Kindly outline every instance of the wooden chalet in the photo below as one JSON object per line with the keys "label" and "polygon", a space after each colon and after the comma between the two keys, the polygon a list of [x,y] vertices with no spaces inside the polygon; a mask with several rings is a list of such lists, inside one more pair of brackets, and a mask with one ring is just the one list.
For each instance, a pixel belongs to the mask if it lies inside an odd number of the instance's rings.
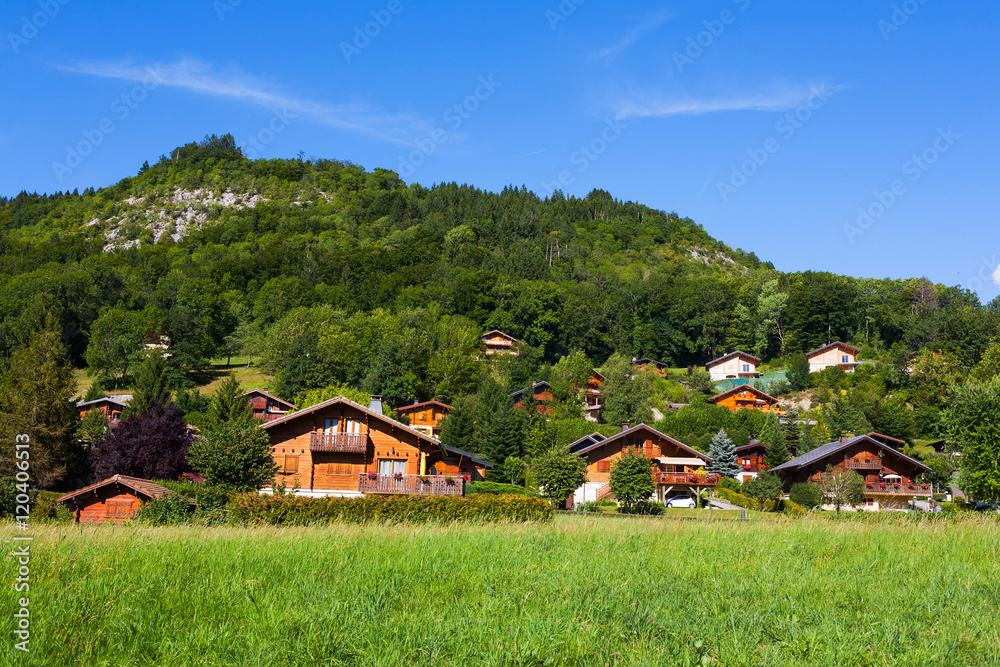
{"label": "wooden chalet", "polygon": [[603,410],[603,392],[601,388],[605,379],[603,375],[592,369],[589,375],[585,386],[581,391],[584,405],[585,417],[588,421],[599,422]]}
{"label": "wooden chalet", "polygon": [[650,471],[656,484],[655,498],[662,503],[670,495],[679,491],[690,491],[715,486],[718,482],[718,475],[706,473],[704,466],[711,458],[644,424],[629,428],[627,424],[623,424],[620,432],[607,438],[596,433],[570,444],[570,452],[586,458],[588,481],[574,493],[574,502],[578,503],[601,499],[611,495],[609,482],[612,463],[630,449],[637,450],[650,460]]}
{"label": "wooden chalet", "polygon": [[767,468],[765,460],[769,447],[753,438],[751,438],[748,444],[744,446],[735,448],[738,463],[742,469],[737,478],[740,482],[756,477]]}
{"label": "wooden chalet", "polygon": [[410,427],[434,438],[440,438],[440,421],[453,410],[452,406],[436,400],[422,402],[414,401],[413,405],[408,405],[395,410],[398,414],[408,416]]}
{"label": "wooden chalet", "polygon": [[518,340],[511,336],[499,330],[493,330],[482,335],[481,339],[485,347],[486,356],[507,354],[516,356],[518,353],[517,348]]}
{"label": "wooden chalet", "polygon": [[299,484],[301,495],[316,496],[360,496],[366,494],[397,494],[464,495],[464,480],[461,475],[435,474],[440,463],[442,469],[447,469],[446,459],[450,456],[440,442],[423,432],[384,416],[380,397],[374,396],[367,407],[339,396],[260,425],[268,433],[274,459],[278,467],[276,482],[289,488]]}
{"label": "wooden chalet", "polygon": [[[551,409],[548,404],[553,401],[553,396],[550,384],[545,381],[533,383],[530,389],[531,395],[536,404],[536,411],[540,414],[551,414]],[[514,400],[516,409],[523,407],[525,400],[525,392],[529,389],[525,388],[508,394]]]}
{"label": "wooden chalet", "polygon": [[670,367],[665,362],[659,361],[649,358],[636,359],[634,357],[631,364],[634,367],[644,370],[648,367],[650,367],[654,369],[660,377],[666,377],[666,370]]}
{"label": "wooden chalet", "polygon": [[865,479],[866,485],[864,509],[872,511],[882,509],[907,509],[910,500],[918,497],[929,496],[932,492],[931,485],[920,480],[924,474],[930,472],[930,468],[890,447],[869,435],[845,437],[833,442],[824,444],[771,470],[782,478],[786,491],[797,482],[820,482],[828,466],[838,470],[853,469]]}
{"label": "wooden chalet", "polygon": [[832,366],[841,366],[846,372],[853,372],[858,364],[856,357],[860,353],[859,349],[839,341],[837,341],[807,353],[806,356],[809,363],[810,373],[819,372]]}
{"label": "wooden chalet", "polygon": [[451,447],[443,446],[445,456],[441,461],[432,465],[430,469],[431,474],[441,475],[462,476],[473,482],[485,480],[486,470],[493,467],[492,463],[479,458],[470,452]]}
{"label": "wooden chalet", "polygon": [[244,393],[253,412],[253,416],[266,422],[276,420],[287,413],[296,409],[295,405],[271,394],[264,390],[254,388]]}
{"label": "wooden chalet", "polygon": [[729,379],[756,378],[761,376],[756,367],[761,364],[761,359],[742,351],[737,350],[707,363],[705,368],[709,373],[712,381],[719,381]]}
{"label": "wooden chalet", "polygon": [[[100,523],[111,521],[119,524],[126,520],[131,519],[144,503],[154,498],[159,499],[167,495],[182,496],[148,480],[120,475],[116,475],[100,482],[90,485],[61,497],[57,501],[73,512],[75,523]],[[186,499],[193,511],[195,504],[194,500]]]}
{"label": "wooden chalet", "polygon": [[108,396],[90,401],[79,401],[76,405],[80,419],[89,412],[96,410],[102,413],[109,422],[118,422],[132,397],[131,393],[126,395]]}
{"label": "wooden chalet", "polygon": [[732,411],[744,409],[753,409],[765,412],[772,412],[779,413],[779,399],[771,396],[762,391],[747,384],[740,384],[709,399],[709,402],[727,408]]}

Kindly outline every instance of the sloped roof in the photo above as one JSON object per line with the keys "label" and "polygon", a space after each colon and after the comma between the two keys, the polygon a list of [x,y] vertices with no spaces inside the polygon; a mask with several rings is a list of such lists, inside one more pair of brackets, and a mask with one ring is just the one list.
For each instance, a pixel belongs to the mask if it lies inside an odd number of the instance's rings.
{"label": "sloped roof", "polygon": [[736,447],[734,451],[738,452],[755,448],[760,447],[765,449],[769,449],[769,446],[755,439],[751,439],[747,445]]}
{"label": "sloped roof", "polygon": [[778,403],[779,399],[775,398],[756,388],[748,384],[740,384],[709,399],[709,402],[715,403],[728,397],[735,392],[748,390],[759,398],[769,403]]}
{"label": "sloped roof", "polygon": [[806,353],[807,358],[826,351],[832,348],[840,348],[849,351],[853,354],[856,355],[860,353],[859,349],[840,341],[836,341]]}
{"label": "sloped roof", "polygon": [[87,486],[58,498],[56,502],[65,503],[110,484],[120,484],[132,490],[138,495],[159,499],[167,495],[172,495],[184,498],[191,504],[195,504],[194,500],[187,498],[149,480],[120,475],[116,475],[102,481]]}
{"label": "sloped roof", "polygon": [[503,337],[515,342],[520,342],[516,338],[499,330],[491,330],[481,335],[481,339],[485,338],[493,334],[497,334]]}
{"label": "sloped roof", "polygon": [[655,365],[660,368],[668,367],[668,364],[664,362],[649,358],[643,358],[639,359],[635,359],[630,363],[633,365],[642,365],[651,363]]}
{"label": "sloped roof", "polygon": [[292,412],[272,421],[263,423],[259,427],[266,430],[280,424],[284,424],[329,406],[342,403],[360,411],[368,416],[373,417],[392,427],[416,436],[421,440],[438,448],[443,447],[439,441],[421,432],[379,413],[374,412],[363,406],[343,396],[337,396],[296,412]]}
{"label": "sloped roof", "polygon": [[666,440],[674,444],[680,448],[707,462],[712,462],[712,458],[651,427],[643,423],[616,434],[605,439],[579,449],[572,453],[580,454],[584,454],[598,447],[613,443],[613,441],[624,438],[640,430],[644,430],[658,437]]}
{"label": "sloped roof", "polygon": [[583,437],[569,444],[569,452],[574,453],[583,448],[606,440],[607,437],[598,432],[596,432]]}
{"label": "sloped roof", "polygon": [[[551,389],[551,385],[545,381],[540,381],[532,384],[531,389],[533,390],[538,388],[542,386],[547,387]],[[519,397],[524,393],[524,388],[516,391],[509,394],[510,397],[515,399]]]}
{"label": "sloped roof", "polygon": [[128,403],[132,399],[132,394],[122,394],[124,395],[106,396],[89,401],[81,401],[76,403],[76,407],[80,408],[105,402],[110,402],[123,407],[127,407]]}
{"label": "sloped roof", "polygon": [[434,400],[426,401],[403,406],[394,409],[395,412],[399,413],[403,413],[433,405],[439,406],[445,409],[450,410],[455,409],[451,406],[442,402]]}
{"label": "sloped roof", "polygon": [[905,441],[875,432],[870,432],[866,435],[886,445],[898,449],[906,445]]}
{"label": "sloped roof", "polygon": [[706,364],[706,368],[716,365],[734,357],[742,358],[752,362],[756,365],[761,364],[761,359],[750,354],[739,350],[727,354],[711,361]]}
{"label": "sloped roof", "polygon": [[265,390],[255,388],[242,393],[245,396],[256,393],[272,399],[286,406],[291,410],[295,410],[296,406],[290,402],[271,394]]}
{"label": "sloped roof", "polygon": [[[844,449],[861,442],[868,441],[880,447],[884,444],[867,435],[862,435],[847,439],[834,441],[820,446],[814,449],[773,468],[772,472],[783,470],[797,470],[830,456]],[[909,457],[890,447],[886,449],[893,456],[897,456],[913,464],[926,472],[930,471],[929,467]]]}
{"label": "sloped roof", "polygon": [[470,452],[465,451],[457,448],[442,445],[442,446],[446,453],[456,455],[462,456],[469,459],[474,463],[489,468],[493,468],[495,464],[479,458]]}

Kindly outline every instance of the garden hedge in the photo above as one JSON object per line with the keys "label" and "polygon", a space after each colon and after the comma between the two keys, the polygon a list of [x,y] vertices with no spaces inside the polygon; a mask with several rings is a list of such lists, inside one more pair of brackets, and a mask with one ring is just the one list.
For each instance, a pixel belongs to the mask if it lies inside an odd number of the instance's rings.
{"label": "garden hedge", "polygon": [[334,497],[312,498],[297,496],[272,496],[245,494],[232,500],[227,508],[230,522],[255,524],[301,525],[331,522],[335,521],[353,523],[382,522],[412,523],[468,521],[473,522],[488,522],[507,521],[518,522],[551,520],[553,509],[550,504],[541,499],[515,495],[498,495],[479,494],[468,497],[407,495],[367,496],[360,498],[338,498]]}

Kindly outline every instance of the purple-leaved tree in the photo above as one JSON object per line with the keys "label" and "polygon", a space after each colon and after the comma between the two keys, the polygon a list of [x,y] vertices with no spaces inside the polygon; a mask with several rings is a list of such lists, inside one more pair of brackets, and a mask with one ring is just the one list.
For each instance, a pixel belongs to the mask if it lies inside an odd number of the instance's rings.
{"label": "purple-leaved tree", "polygon": [[148,479],[175,479],[188,469],[186,458],[192,439],[188,434],[185,419],[171,406],[156,401],[148,412],[128,416],[101,442],[91,452],[91,463],[96,477],[101,480],[118,474]]}

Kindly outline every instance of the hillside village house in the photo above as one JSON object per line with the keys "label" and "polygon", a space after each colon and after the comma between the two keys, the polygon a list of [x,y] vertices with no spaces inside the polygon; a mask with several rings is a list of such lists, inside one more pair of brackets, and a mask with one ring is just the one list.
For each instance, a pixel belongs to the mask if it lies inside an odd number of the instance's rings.
{"label": "hillside village house", "polygon": [[600,499],[610,496],[610,473],[612,462],[623,456],[626,449],[636,449],[651,461],[651,471],[656,485],[655,498],[662,504],[666,498],[679,492],[685,492],[693,495],[694,491],[716,486],[718,482],[717,475],[706,473],[704,465],[712,460],[707,456],[644,424],[629,428],[626,422],[618,434],[608,437],[595,433],[570,444],[570,452],[586,458],[588,481],[575,492],[573,499],[576,504]]}
{"label": "hillside village house", "polygon": [[751,438],[748,444],[735,449],[737,461],[742,470],[737,475],[736,479],[741,482],[752,479],[756,477],[767,468],[765,460],[769,447],[753,438]]}
{"label": "hillside village house", "polygon": [[[275,463],[278,467],[275,483],[290,488],[298,484],[301,495],[355,497],[367,494],[395,494],[464,495],[464,478],[459,474],[443,474],[441,470],[450,470],[446,460],[451,455],[435,438],[383,415],[381,397],[373,396],[370,406],[366,407],[339,396],[260,425],[268,434]],[[466,465],[475,468],[475,463],[467,460]]]}
{"label": "hillside village house", "polygon": [[670,367],[665,362],[659,361],[649,358],[636,359],[634,357],[631,364],[634,367],[644,370],[648,367],[650,367],[657,372],[660,377],[666,377],[666,370]]}
{"label": "hillside village house", "polygon": [[786,493],[795,482],[820,482],[827,469],[828,465],[837,470],[853,470],[863,477],[866,483],[864,510],[875,511],[882,509],[905,510],[913,498],[929,496],[932,492],[931,485],[923,482],[919,478],[931,469],[875,438],[880,434],[845,437],[833,442],[824,444],[771,470],[782,478]]}
{"label": "hillside village house", "polygon": [[485,481],[486,470],[494,467],[492,463],[479,458],[470,452],[451,447],[443,446],[445,456],[441,461],[432,465],[430,469],[431,474],[440,475],[459,475],[468,477],[469,482]]}
{"label": "hillside village house", "polygon": [[[119,524],[133,517],[143,503],[169,495],[182,496],[148,480],[119,475],[109,478],[60,497],[56,500],[74,513],[74,523],[101,523],[112,521]],[[192,511],[196,502],[186,498]]]}
{"label": "hillside village house", "polygon": [[707,363],[705,368],[709,373],[712,381],[719,381],[729,379],[756,378],[761,375],[756,369],[761,362],[759,358],[744,352],[737,350]]}
{"label": "hillside village house", "polygon": [[412,404],[395,409],[396,414],[408,416],[410,427],[436,439],[440,439],[440,421],[453,410],[452,406],[436,400],[421,402],[416,401]]}
{"label": "hillside village house", "polygon": [[81,418],[87,413],[95,410],[101,412],[108,421],[113,423],[119,421],[132,396],[131,394],[124,394],[115,396],[107,396],[90,401],[83,401],[77,402],[78,416]]}
{"label": "hillside village house", "polygon": [[747,384],[741,384],[717,395],[708,402],[725,407],[732,411],[744,409],[753,409],[768,412],[780,413],[779,405],[779,399],[771,396],[762,391]]}
{"label": "hillside village house", "polygon": [[513,337],[498,330],[493,330],[482,335],[481,339],[485,346],[485,351],[487,356],[502,354],[518,355],[517,346],[519,341]]}
{"label": "hillside village house", "polygon": [[[531,394],[536,404],[536,411],[540,414],[551,414],[551,408],[547,405],[553,401],[553,396],[550,384],[545,381],[533,383],[531,387]],[[515,401],[515,407],[519,408],[523,407],[525,400],[525,393],[526,389],[522,389],[508,394]]]}
{"label": "hillside village house", "polygon": [[601,387],[606,378],[595,370],[592,370],[589,375],[585,386],[582,391],[582,395],[584,404],[585,418],[589,421],[598,422],[603,411],[603,394]]}
{"label": "hillside village house", "polygon": [[807,353],[806,356],[809,363],[809,373],[819,372],[833,366],[840,366],[847,372],[853,372],[858,364],[856,358],[860,351],[859,349],[839,341],[837,341]]}
{"label": "hillside village house", "polygon": [[266,421],[272,421],[279,418],[288,412],[296,409],[295,405],[271,394],[264,390],[254,388],[242,394],[248,398],[248,403],[251,407],[254,417]]}

